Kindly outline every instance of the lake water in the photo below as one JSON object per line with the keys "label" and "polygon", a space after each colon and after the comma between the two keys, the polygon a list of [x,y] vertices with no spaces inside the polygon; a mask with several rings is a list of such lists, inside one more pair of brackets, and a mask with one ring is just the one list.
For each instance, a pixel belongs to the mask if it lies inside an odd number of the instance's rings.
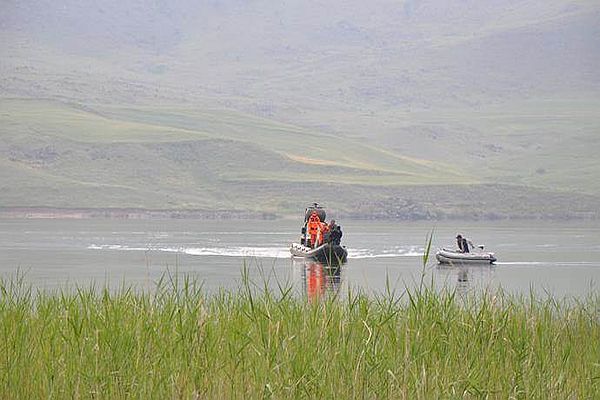
{"label": "lake water", "polygon": [[346,221],[342,223],[344,233],[343,242],[349,250],[349,260],[338,270],[333,272],[318,264],[290,259],[289,243],[299,238],[300,228],[297,221],[108,220],[28,220],[0,219],[0,278],[12,278],[19,271],[27,282],[40,289],[108,284],[114,289],[123,284],[144,288],[152,288],[157,280],[167,271],[175,275],[187,274],[202,282],[209,292],[222,287],[234,289],[239,285],[245,264],[252,279],[261,282],[265,277],[293,284],[298,290],[309,294],[353,288],[375,293],[384,291],[388,284],[397,290],[418,285],[423,270],[422,257],[427,233],[434,229],[433,248],[453,246],[456,233],[461,232],[478,244],[485,244],[487,250],[494,251],[499,259],[496,265],[453,267],[437,265],[433,254],[425,269],[425,280],[441,287],[457,288],[459,292],[500,287],[509,292],[527,294],[533,289],[537,293],[550,293],[559,297],[585,296],[599,291],[600,269],[600,224],[588,222],[553,223],[549,222],[493,222],[443,223],[425,222],[415,223]]}

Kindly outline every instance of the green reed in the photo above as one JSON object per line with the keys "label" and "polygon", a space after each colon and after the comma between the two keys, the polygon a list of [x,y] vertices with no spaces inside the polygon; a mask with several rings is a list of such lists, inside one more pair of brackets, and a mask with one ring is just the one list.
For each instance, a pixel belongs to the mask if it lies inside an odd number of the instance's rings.
{"label": "green reed", "polygon": [[431,290],[427,285],[415,290],[371,296],[352,292],[311,302],[284,284],[275,291],[253,285],[246,272],[239,291],[222,291],[208,296],[191,278],[164,278],[153,292],[140,292],[126,287],[116,292],[93,288],[35,293],[18,280],[0,281],[0,399],[55,398],[287,398],[499,398],[522,398],[591,399],[600,397],[600,296],[596,295],[583,300],[567,302],[532,297],[513,297],[503,293],[481,293],[468,299],[449,292]]}

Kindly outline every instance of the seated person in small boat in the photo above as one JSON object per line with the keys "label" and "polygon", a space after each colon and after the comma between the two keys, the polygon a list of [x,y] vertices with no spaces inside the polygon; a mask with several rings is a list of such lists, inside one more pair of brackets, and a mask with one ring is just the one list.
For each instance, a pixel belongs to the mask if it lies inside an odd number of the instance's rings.
{"label": "seated person in small boat", "polygon": [[458,249],[459,252],[464,253],[469,253],[469,246],[467,238],[465,238],[460,234],[459,233],[456,237],[457,241]]}

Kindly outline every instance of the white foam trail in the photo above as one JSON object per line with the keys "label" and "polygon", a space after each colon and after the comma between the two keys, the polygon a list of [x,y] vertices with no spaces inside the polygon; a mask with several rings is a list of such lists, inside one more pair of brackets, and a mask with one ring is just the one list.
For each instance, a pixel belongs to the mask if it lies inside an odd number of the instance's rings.
{"label": "white foam trail", "polygon": [[524,261],[522,262],[495,262],[496,265],[544,265],[549,263],[539,262]]}
{"label": "white foam trail", "polygon": [[113,244],[105,245],[97,245],[93,244],[89,246],[88,245],[87,249],[102,250],[114,250],[135,251],[146,251],[151,250],[150,248],[142,247],[132,247],[120,245]]}
{"label": "white foam trail", "polygon": [[520,262],[496,262],[495,265],[568,265],[572,266],[585,265],[596,265],[596,262],[567,262],[569,261],[561,262],[552,261],[544,262],[524,261]]}
{"label": "white foam trail", "polygon": [[180,252],[191,255],[204,256],[217,256],[240,257],[273,258],[290,258],[290,253],[288,248],[280,247],[241,247],[219,248],[214,247],[212,248],[186,248],[180,249]]}
{"label": "white foam trail", "polygon": [[392,250],[384,250],[381,252],[376,253],[371,250],[367,249],[350,249],[348,252],[348,258],[353,259],[378,258],[385,258],[408,257],[416,257],[423,256],[423,251],[417,248],[413,247],[407,248],[396,248]]}
{"label": "white foam trail", "polygon": [[87,247],[88,249],[99,250],[143,251],[154,251],[174,253],[179,253],[200,256],[214,256],[237,257],[277,258],[290,258],[289,248],[285,247],[230,247],[226,248],[212,247],[155,247],[151,246],[147,247],[132,247],[112,244],[106,245],[97,245],[93,244]]}
{"label": "white foam trail", "polygon": [[244,236],[253,235],[258,235],[281,236],[289,236],[294,234],[296,232],[284,232],[262,231],[203,231],[199,232],[185,232],[188,233],[195,234],[216,236],[223,235],[246,235]]}
{"label": "white foam trail", "polygon": [[[132,247],[123,245],[113,244],[100,245],[92,244],[86,248],[94,250],[142,251],[154,251],[185,254],[197,256],[213,256],[236,257],[246,258],[250,257],[263,258],[288,258],[291,256],[288,247],[252,247],[248,246],[228,247],[156,247],[152,246],[144,247]],[[385,249],[380,252],[374,252],[369,249],[353,249],[349,250],[348,259],[382,258],[411,257],[419,257],[423,255],[423,249],[415,246],[408,246],[406,247],[395,247],[391,249]]]}

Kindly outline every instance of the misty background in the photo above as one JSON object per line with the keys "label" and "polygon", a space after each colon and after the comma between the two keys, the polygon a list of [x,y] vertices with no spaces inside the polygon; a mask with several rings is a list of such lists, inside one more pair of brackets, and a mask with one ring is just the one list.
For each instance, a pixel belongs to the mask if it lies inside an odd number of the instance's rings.
{"label": "misty background", "polygon": [[600,2],[591,0],[387,1],[172,1],[0,0],[0,211],[11,214],[27,210],[92,210],[159,215],[280,216],[298,213],[308,202],[319,201],[339,215],[367,218],[431,219],[436,218],[595,218],[600,217]]}

